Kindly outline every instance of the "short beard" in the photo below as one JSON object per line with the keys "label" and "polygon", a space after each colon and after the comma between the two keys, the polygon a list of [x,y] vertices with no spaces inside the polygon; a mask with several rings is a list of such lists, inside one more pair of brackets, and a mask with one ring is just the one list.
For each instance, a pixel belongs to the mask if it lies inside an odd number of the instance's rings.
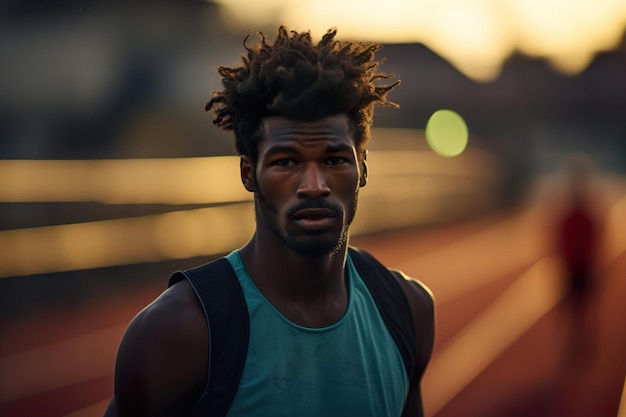
{"label": "short beard", "polygon": [[296,242],[290,241],[288,236],[284,237],[273,227],[271,227],[271,223],[264,213],[272,212],[275,216],[278,211],[267,200],[264,196],[258,185],[255,191],[255,210],[257,221],[261,221],[266,225],[276,238],[285,242],[291,250],[301,256],[311,258],[332,257],[342,252],[349,242],[350,228],[355,216],[358,200],[358,191],[356,194],[350,211],[346,213],[347,218],[347,222],[342,228],[339,236],[336,242],[329,241],[303,242]]}
{"label": "short beard", "polygon": [[330,252],[327,257],[332,257],[336,255],[342,251],[347,246],[349,239],[349,225],[345,226],[344,226],[341,232],[339,240],[335,246]]}

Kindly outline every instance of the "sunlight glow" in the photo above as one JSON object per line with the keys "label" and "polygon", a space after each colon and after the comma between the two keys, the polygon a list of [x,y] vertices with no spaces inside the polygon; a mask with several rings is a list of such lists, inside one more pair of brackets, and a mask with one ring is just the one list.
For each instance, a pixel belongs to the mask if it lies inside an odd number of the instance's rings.
{"label": "sunlight glow", "polygon": [[591,2],[583,0],[526,0],[510,2],[511,18],[517,27],[518,48],[530,56],[547,57],[556,68],[564,72],[574,74],[584,70],[593,58],[595,52],[615,48],[624,32],[626,24],[626,1],[620,0]]}
{"label": "sunlight glow", "polygon": [[626,28],[626,0],[498,0],[389,0],[383,3],[375,0],[304,0],[295,2],[287,0],[267,0],[260,2],[249,0],[217,0],[225,7],[233,21],[254,31],[266,25],[283,24],[294,30],[311,30],[314,36],[320,36],[331,27],[337,27],[343,39],[352,39],[385,43],[421,42],[445,58],[465,75],[478,81],[488,81],[497,77],[503,62],[513,51],[518,50],[528,55],[546,58],[557,69],[569,74],[575,74],[585,70],[597,52],[616,48]]}

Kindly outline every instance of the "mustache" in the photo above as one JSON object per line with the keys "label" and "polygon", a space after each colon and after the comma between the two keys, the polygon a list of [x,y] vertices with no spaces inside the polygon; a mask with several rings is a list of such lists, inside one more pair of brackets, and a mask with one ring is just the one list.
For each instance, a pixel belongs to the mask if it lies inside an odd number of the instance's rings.
{"label": "mustache", "polygon": [[298,211],[308,209],[323,209],[331,211],[338,216],[341,212],[341,207],[335,204],[328,202],[324,200],[304,200],[289,209],[285,214],[289,217],[293,217]]}

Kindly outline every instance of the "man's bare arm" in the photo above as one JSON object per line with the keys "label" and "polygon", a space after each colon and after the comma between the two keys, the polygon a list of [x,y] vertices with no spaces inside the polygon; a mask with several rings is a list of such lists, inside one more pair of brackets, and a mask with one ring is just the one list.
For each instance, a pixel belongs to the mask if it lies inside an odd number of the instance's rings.
{"label": "man's bare arm", "polygon": [[147,416],[152,417],[189,415],[193,406],[201,396],[206,383],[209,350],[207,326],[203,311],[188,281],[182,281],[164,292],[161,296],[137,315],[130,324],[123,337],[116,359],[114,396],[105,413],[105,417]]}

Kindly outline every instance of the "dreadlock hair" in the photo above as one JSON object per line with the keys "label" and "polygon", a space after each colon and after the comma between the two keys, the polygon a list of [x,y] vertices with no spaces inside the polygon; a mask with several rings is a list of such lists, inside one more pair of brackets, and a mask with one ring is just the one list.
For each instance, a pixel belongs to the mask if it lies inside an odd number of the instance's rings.
{"label": "dreadlock hair", "polygon": [[298,33],[281,26],[274,44],[268,44],[263,33],[259,33],[260,43],[249,47],[245,45],[250,35],[243,40],[247,55],[242,56],[242,63],[231,67],[222,66],[218,68],[224,90],[213,93],[204,110],[214,112],[213,123],[222,129],[234,131],[236,148],[239,153],[247,155],[256,161],[258,156],[257,145],[261,120],[268,116],[280,116],[295,120],[310,121],[337,114],[346,113],[351,123],[351,127],[359,157],[363,155],[370,136],[374,104],[399,106],[386,100],[386,94],[401,81],[396,81],[389,85],[378,86],[373,82],[395,76],[375,72],[381,62],[373,59],[380,46],[373,43],[344,42],[335,40],[337,29],[330,29],[316,45],[312,42],[310,32]]}

